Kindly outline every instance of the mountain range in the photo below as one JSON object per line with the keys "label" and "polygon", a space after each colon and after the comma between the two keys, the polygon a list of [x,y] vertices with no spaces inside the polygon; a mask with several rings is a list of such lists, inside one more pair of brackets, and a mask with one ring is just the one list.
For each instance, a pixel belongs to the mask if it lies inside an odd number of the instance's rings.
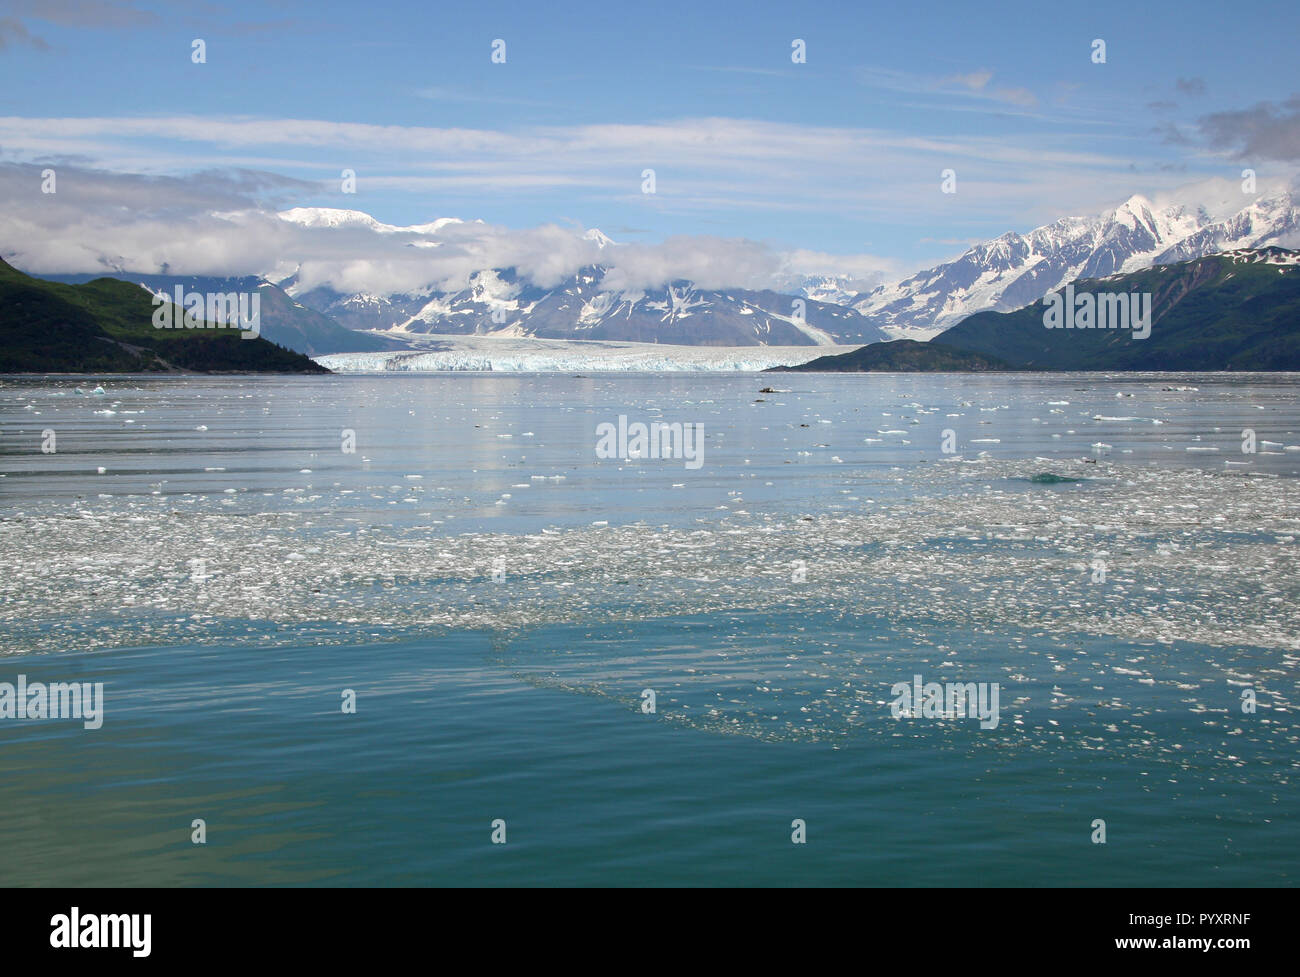
{"label": "mountain range", "polygon": [[[465,287],[449,292],[430,288],[418,293],[384,293],[380,290],[343,294],[327,286],[301,287],[295,274],[277,283],[296,300],[354,330],[387,331],[400,334],[497,335],[513,338],[608,340],[707,346],[825,345],[880,342],[890,338],[845,305],[811,293],[788,295],[771,290],[703,289],[689,280],[676,280],[646,290],[606,286],[607,267],[595,264],[581,268],[554,287],[541,288],[511,268],[483,268],[471,274]],[[448,221],[402,228],[381,224],[362,212],[300,207],[280,214],[284,220],[310,228],[361,227],[377,233],[436,234]],[[582,235],[601,250],[618,245],[596,228]],[[832,299],[844,297],[844,292],[829,288]]]}
{"label": "mountain range", "polygon": [[[973,246],[956,259],[863,292],[853,290],[859,281],[843,275],[815,275],[785,282],[786,291],[701,287],[686,279],[637,290],[606,283],[610,269],[598,261],[577,270],[552,287],[541,287],[513,268],[474,269],[463,286],[448,291],[433,282],[412,292],[390,292],[380,285],[343,293],[327,285],[304,283],[299,273],[223,278],[109,271],[109,275],[168,293],[176,284],[199,291],[259,291],[263,298],[263,336],[306,355],[399,350],[421,345],[428,334],[618,341],[707,346],[796,346],[869,344],[897,338],[928,340],[975,313],[1013,311],[1076,279],[1097,279],[1228,251],[1300,245],[1300,204],[1294,191],[1281,189],[1242,200],[1242,193],[1216,200],[1176,199],[1157,204],[1139,195],[1095,217],[1065,217],[1023,234],[1013,232]],[[411,248],[442,248],[440,236],[464,223],[448,217],[406,228],[384,224],[362,211],[325,208],[298,208],[278,213],[282,221],[326,236],[339,235],[340,247],[364,249],[367,235],[395,235]],[[583,235],[597,254],[622,247],[594,228]],[[106,272],[52,277],[56,280],[81,283]],[[295,255],[283,256],[292,269]]]}
{"label": "mountain range", "polygon": [[[927,340],[975,312],[1016,310],[1075,279],[1104,277],[1221,252],[1270,246],[1300,246],[1300,198],[1289,188],[1243,199],[1244,194],[1208,202],[1191,199],[1156,203],[1138,194],[1096,217],[1065,217],[1025,233],[1011,232],[972,247],[956,259],[859,293],[848,276],[805,276],[787,294],[739,289],[703,290],[684,280],[641,292],[603,288],[604,268],[598,265],[583,268],[558,287],[544,290],[520,278],[513,269],[484,269],[473,274],[466,288],[453,292],[390,295],[375,291],[342,295],[325,287],[300,292],[292,278],[281,283],[296,300],[354,329],[572,339],[604,339],[696,345],[792,345],[870,342],[899,338]],[[374,220],[359,212],[315,209],[285,212],[282,217],[313,226],[367,226]],[[802,324],[792,312],[797,296],[807,303]],[[587,232],[604,247],[619,246],[598,231]]]}
{"label": "mountain range", "polygon": [[541,288],[523,279],[512,269],[475,272],[466,288],[453,293],[426,296],[416,305],[409,297],[337,296],[318,289],[298,296],[302,304],[313,305],[349,324],[385,327],[401,334],[497,335],[518,338],[609,340],[708,346],[825,345],[879,342],[889,338],[850,308],[798,296],[742,289],[707,290],[681,279],[656,288],[631,290],[603,287],[604,267],[584,267],[555,288]]}
{"label": "mountain range", "polygon": [[1202,203],[1176,201],[1160,208],[1139,194],[1097,217],[1065,217],[1024,234],[1010,233],[972,247],[960,257],[850,299],[848,303],[874,325],[896,338],[929,339],[970,315],[988,310],[1007,311],[1018,309],[1075,279],[1092,279],[1195,258],[1212,253],[1273,245],[1300,247],[1300,202],[1291,190],[1256,197],[1234,211],[1235,202],[1218,202],[1214,209],[1225,216],[1217,217]]}
{"label": "mountain range", "polygon": [[[1300,371],[1300,251],[1268,247],[1232,251],[1100,278],[1077,280],[1060,293],[1061,303],[1050,297],[1011,312],[984,311],[966,318],[926,344],[902,340],[818,359],[789,369],[836,372],[985,370],[989,369],[1097,371]],[[1097,307],[1116,308],[1105,296],[1128,296],[1130,309],[1136,296],[1150,313],[1150,331],[1143,339],[1127,314],[1128,328],[1048,328],[1048,313],[1064,308],[1069,295],[1077,309],[1088,295]],[[1073,327],[1081,319],[1077,314],[1070,321]]]}

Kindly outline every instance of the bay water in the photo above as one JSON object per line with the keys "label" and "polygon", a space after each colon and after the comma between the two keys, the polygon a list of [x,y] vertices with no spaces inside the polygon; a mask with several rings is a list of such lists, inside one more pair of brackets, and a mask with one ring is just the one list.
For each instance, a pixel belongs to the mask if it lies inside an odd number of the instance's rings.
{"label": "bay water", "polygon": [[[1292,885],[1300,858],[1295,711],[1300,624],[1300,407],[1294,375],[436,375],[0,378],[0,683],[102,682],[104,721],[0,717],[0,885]],[[897,687],[914,681],[998,686],[998,720],[897,715]],[[692,424],[699,458],[600,455],[601,425]]]}

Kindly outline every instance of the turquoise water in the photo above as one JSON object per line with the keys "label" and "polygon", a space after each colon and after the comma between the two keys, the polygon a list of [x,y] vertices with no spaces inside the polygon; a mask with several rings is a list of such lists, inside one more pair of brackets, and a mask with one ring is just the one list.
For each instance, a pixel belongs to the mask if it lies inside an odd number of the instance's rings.
{"label": "turquoise water", "polygon": [[[7,380],[0,387],[0,680],[104,682],[105,723],[94,731],[73,720],[0,720],[0,884],[63,885],[1291,885],[1297,868],[1296,596],[1300,418],[1292,378],[866,377],[436,377],[306,379],[104,379],[105,395],[77,394],[100,382]],[[670,461],[595,458],[597,423],[656,416],[706,425],[706,461],[697,472]],[[919,673],[927,679],[999,683],[1001,721],[894,719],[890,687]],[[1242,454],[1244,427],[1275,448]],[[339,451],[341,429],[356,431],[357,453]],[[205,819],[207,844],[191,844],[192,819]],[[58,432],[57,453],[38,450],[45,429]],[[807,844],[791,844],[792,820],[806,822]],[[1092,844],[1093,820],[1106,820],[1107,844]],[[506,844],[491,843],[493,819],[506,821]],[[1257,712],[1240,710],[1242,689],[1258,695]],[[343,689],[356,692],[356,714],[340,710]],[[656,692],[655,713],[641,711],[643,689]],[[1033,482],[1046,471],[1080,481]],[[950,427],[960,451],[939,450]]]}

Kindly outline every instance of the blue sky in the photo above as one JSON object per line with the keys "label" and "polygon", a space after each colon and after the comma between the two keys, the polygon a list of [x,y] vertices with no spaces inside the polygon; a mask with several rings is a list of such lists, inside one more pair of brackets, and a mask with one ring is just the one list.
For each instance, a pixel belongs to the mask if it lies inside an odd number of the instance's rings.
{"label": "blue sky", "polygon": [[[548,224],[601,229],[619,241],[652,243],[683,235],[742,238],[771,246],[916,267],[958,254],[967,242],[1115,205],[1136,191],[1152,196],[1212,176],[1234,181],[1250,165],[1265,179],[1291,180],[1300,156],[1294,145],[1300,4],[1100,3],[1060,6],[1031,3],[925,5],[825,3],[286,3],[104,3],[97,0],[2,0],[0,18],[0,164],[65,167],[112,187],[112,175],[162,176],[279,206],[358,208],[395,225],[453,216],[521,230]],[[342,169],[357,171],[357,193],[341,193]],[[957,193],[940,193],[941,170],[956,172]],[[191,63],[192,39],[205,40],[207,64]],[[1106,40],[1106,63],[1091,62],[1092,39]],[[506,41],[506,64],[491,63],[491,43]],[[795,38],[806,41],[807,63],[790,61]],[[641,192],[645,168],[655,169],[656,193]]]}

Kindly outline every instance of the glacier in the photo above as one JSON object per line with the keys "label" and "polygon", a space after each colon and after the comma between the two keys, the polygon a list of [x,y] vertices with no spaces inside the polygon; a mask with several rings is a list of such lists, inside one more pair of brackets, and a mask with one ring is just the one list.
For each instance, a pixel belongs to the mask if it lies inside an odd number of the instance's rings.
{"label": "glacier", "polygon": [[316,362],[337,373],[422,372],[518,372],[523,373],[578,372],[759,372],[774,366],[798,365],[820,356],[854,350],[859,345],[709,347],[589,340],[551,340],[514,337],[431,335],[420,338],[437,341],[433,348],[391,352],[336,353],[314,357]]}

